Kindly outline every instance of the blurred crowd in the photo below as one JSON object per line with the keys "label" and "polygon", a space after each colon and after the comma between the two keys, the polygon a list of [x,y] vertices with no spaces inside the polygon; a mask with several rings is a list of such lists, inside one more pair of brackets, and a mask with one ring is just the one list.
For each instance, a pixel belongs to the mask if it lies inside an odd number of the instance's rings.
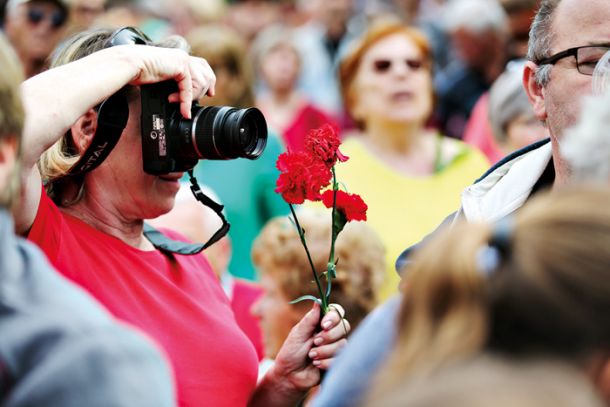
{"label": "blurred crowd", "polygon": [[[20,57],[27,78],[45,69],[53,49],[66,37],[89,28],[135,26],[157,42],[176,34],[187,39],[192,54],[206,58],[217,75],[216,96],[200,99],[202,105],[245,107],[256,106],[264,113],[270,132],[267,150],[258,163],[201,162],[194,170],[200,181],[214,190],[224,202],[229,221],[240,226],[230,231],[234,249],[228,267],[233,275],[250,280],[259,279],[250,259],[251,244],[267,219],[287,213],[287,208],[273,191],[276,172],[273,164],[281,150],[302,148],[305,133],[328,122],[340,130],[342,137],[362,141],[373,162],[382,162],[378,173],[374,166],[364,177],[345,167],[348,189],[366,191],[363,198],[371,200],[369,220],[390,246],[396,234],[409,230],[409,237],[387,252],[388,278],[380,290],[384,298],[397,284],[393,263],[402,245],[415,243],[457,204],[457,192],[483,173],[486,166],[508,153],[546,136],[545,131],[534,118],[520,83],[519,61],[526,55],[529,24],[537,6],[536,0],[426,0],[238,1],[206,0],[153,1],[13,0],[4,2],[3,30]],[[425,67],[428,84],[409,85],[392,66],[394,59],[378,59],[367,86],[358,73],[364,57],[396,55],[393,43],[374,51],[389,33],[370,34],[369,28],[385,24],[413,26],[413,33],[405,33],[406,41],[417,46],[422,54],[413,61],[406,61],[409,71],[420,61]],[[398,220],[400,211],[380,207],[392,203],[382,190],[403,191],[403,200],[418,194],[405,220]],[[358,156],[351,166],[371,167]],[[378,125],[388,121],[402,124],[392,129]],[[471,148],[448,138],[466,142]],[[423,176],[431,181],[420,185]],[[351,180],[353,174],[363,185]],[[367,190],[374,186],[382,191]]]}
{"label": "blurred crowd", "polygon": [[[232,226],[229,234],[203,253],[222,286],[238,325],[256,348],[261,378],[269,369],[295,324],[307,316],[309,305],[288,303],[303,295],[315,295],[307,258],[289,215],[289,207],[274,190],[279,171],[274,165],[281,152],[303,150],[306,133],[329,123],[342,139],[341,152],[350,158],[337,166],[337,177],[348,191],[360,194],[368,205],[367,223],[349,224],[336,243],[338,261],[333,300],[344,307],[352,328],[356,328],[375,307],[389,299],[391,306],[371,315],[368,334],[350,355],[376,348],[371,358],[345,359],[314,406],[358,405],[566,405],[598,406],[610,392],[607,282],[602,282],[606,248],[596,244],[610,242],[610,218],[598,209],[610,202],[607,190],[570,188],[535,200],[506,226],[498,220],[510,215],[532,195],[554,183],[555,173],[578,180],[608,179],[610,146],[597,138],[598,129],[610,126],[608,113],[592,101],[587,115],[561,148],[574,173],[561,171],[556,128],[544,124],[541,104],[523,86],[528,57],[538,63],[545,59],[528,54],[531,24],[542,0],[0,0],[2,31],[20,59],[26,80],[47,70],[62,44],[76,34],[95,28],[137,27],[159,45],[182,36],[190,54],[207,60],[216,75],[215,94],[200,97],[201,106],[257,107],[264,114],[269,132],[266,150],[257,160],[201,160],[192,171],[207,193],[224,206],[224,214]],[[185,174],[172,211],[147,222],[159,230],[172,229],[193,242],[204,242],[219,228],[218,219],[192,197]],[[307,204],[297,212],[306,232],[316,269],[324,269],[331,235],[329,211]],[[414,267],[410,250],[440,224],[453,226],[416,254]],[[595,79],[596,93],[604,93],[608,79],[608,54]],[[575,69],[590,77],[581,51],[574,49]],[[367,372],[351,386],[336,385],[352,371]],[[460,224],[462,220],[489,222],[483,226]],[[359,396],[337,402],[342,391]],[[595,64],[607,49],[609,38],[595,57]],[[388,335],[373,339],[374,326]],[[574,141],[590,135],[590,146]],[[597,241],[588,235],[596,225]],[[573,271],[582,268],[586,273],[577,277]]]}

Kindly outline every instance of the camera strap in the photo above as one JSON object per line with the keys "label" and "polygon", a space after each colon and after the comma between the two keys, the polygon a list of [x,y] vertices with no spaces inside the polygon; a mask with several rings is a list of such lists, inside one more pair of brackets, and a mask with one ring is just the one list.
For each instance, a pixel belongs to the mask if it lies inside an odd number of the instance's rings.
{"label": "camera strap", "polygon": [[223,213],[224,206],[219,204],[203,193],[195,178],[192,169],[188,171],[191,183],[190,188],[195,198],[202,204],[212,209],[215,213],[222,221],[222,225],[206,243],[190,243],[173,240],[169,238],[145,222],[144,226],[144,236],[157,248],[164,251],[185,255],[191,255],[199,253],[218,241],[228,233],[230,226]]}
{"label": "camera strap", "polygon": [[68,171],[68,175],[76,175],[91,171],[96,168],[105,160],[117,143],[127,123],[129,115],[129,110],[126,98],[123,91],[119,91],[107,98],[101,105],[98,111],[97,129],[90,144],[78,160]]}

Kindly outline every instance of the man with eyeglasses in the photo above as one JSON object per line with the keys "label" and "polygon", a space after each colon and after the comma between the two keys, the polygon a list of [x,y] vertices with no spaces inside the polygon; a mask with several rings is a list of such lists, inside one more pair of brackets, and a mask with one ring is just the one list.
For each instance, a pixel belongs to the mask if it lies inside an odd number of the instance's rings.
{"label": "man with eyeglasses", "polygon": [[64,1],[56,0],[8,0],[5,5],[3,27],[6,36],[17,53],[25,71],[26,79],[46,69],[47,58],[64,36],[66,23],[68,15],[68,7]]}
{"label": "man with eyeglasses", "polygon": [[[592,93],[592,74],[596,64],[610,48],[610,3],[606,0],[543,0],[531,26],[527,62],[524,71],[524,85],[536,116],[549,130],[550,138],[533,144],[508,156],[495,165],[474,184],[465,189],[462,195],[462,206],[455,214],[451,214],[439,228],[450,225],[459,218],[469,221],[496,221],[518,210],[533,194],[542,189],[559,187],[571,181],[571,169],[560,153],[559,146],[565,131],[576,124],[580,115],[582,98]],[[314,407],[349,406],[358,404],[393,345],[396,316],[401,302],[401,296],[395,296],[370,315],[350,337],[350,341],[341,353],[328,373],[317,399],[313,403]],[[606,400],[610,400],[610,362],[600,370],[597,383]],[[407,270],[410,255],[417,246],[406,249],[396,262],[397,270]]]}

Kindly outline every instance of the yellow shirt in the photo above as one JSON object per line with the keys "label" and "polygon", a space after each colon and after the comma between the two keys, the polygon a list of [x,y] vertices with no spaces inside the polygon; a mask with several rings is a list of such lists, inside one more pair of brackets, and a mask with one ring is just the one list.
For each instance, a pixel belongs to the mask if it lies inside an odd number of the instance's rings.
{"label": "yellow shirt", "polygon": [[397,257],[403,250],[419,241],[438,226],[446,216],[458,209],[462,190],[480,177],[489,166],[487,161],[481,153],[463,143],[456,140],[461,151],[452,162],[436,173],[426,177],[409,177],[395,171],[369,152],[359,140],[353,137],[342,142],[340,151],[349,157],[349,161],[336,164],[337,180],[344,185],[348,192],[359,194],[368,205],[367,223],[375,229],[386,246],[386,280],[380,292],[381,300],[397,292],[399,277],[394,267]]}

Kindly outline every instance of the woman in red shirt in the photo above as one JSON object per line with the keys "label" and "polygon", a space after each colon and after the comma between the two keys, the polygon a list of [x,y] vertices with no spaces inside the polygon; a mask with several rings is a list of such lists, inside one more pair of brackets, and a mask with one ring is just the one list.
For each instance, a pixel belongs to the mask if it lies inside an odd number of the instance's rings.
{"label": "woman in red shirt", "polygon": [[[178,91],[168,96],[169,102],[176,102],[183,117],[191,119],[191,102],[206,94],[214,95],[214,74],[205,60],[190,56],[182,50],[153,47],[144,35],[132,29],[102,30],[81,33],[66,42],[54,57],[54,68],[22,84],[27,117],[23,153],[23,175],[25,182],[22,204],[16,219],[17,229],[39,244],[60,272],[90,292],[119,319],[139,328],[159,343],[166,353],[174,369],[179,406],[294,405],[320,378],[319,368],[326,368],[338,348],[343,345],[346,333],[338,315],[331,313],[321,320],[322,331],[315,333],[320,320],[317,306],[297,324],[286,342],[275,368],[256,385],[257,358],[254,348],[237,326],[228,301],[205,258],[174,253],[154,243],[144,234],[144,219],[157,217],[172,208],[183,172],[173,172],[154,175],[143,171],[141,121],[152,119],[141,110],[141,85],[170,80],[177,81]],[[100,165],[87,172],[106,145],[98,142],[101,137],[117,131],[115,118],[122,112],[128,117],[114,149]],[[91,145],[96,146],[88,161],[75,164]],[[105,100],[116,107],[108,117],[105,105],[98,106]],[[82,168],[82,172],[75,174],[73,168]],[[127,102],[121,111],[120,100]]]}

